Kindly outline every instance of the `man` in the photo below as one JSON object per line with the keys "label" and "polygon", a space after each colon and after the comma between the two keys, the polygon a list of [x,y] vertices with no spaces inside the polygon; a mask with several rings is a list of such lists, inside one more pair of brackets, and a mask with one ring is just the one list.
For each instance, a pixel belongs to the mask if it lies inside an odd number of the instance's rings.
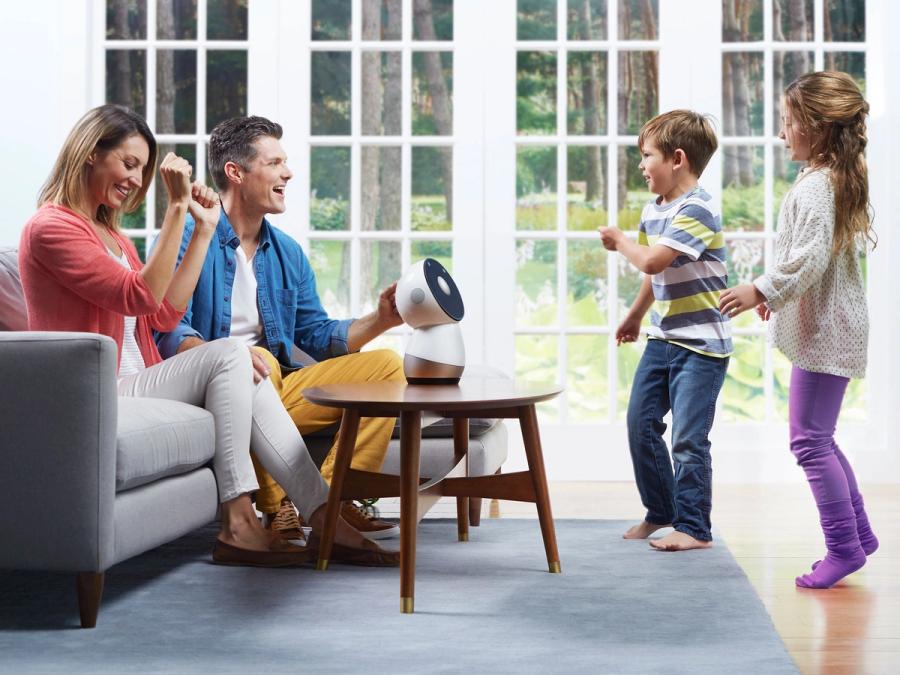
{"label": "man", "polygon": [[[301,434],[307,434],[339,422],[341,410],[314,406],[302,397],[302,389],[330,383],[404,380],[400,358],[390,350],[357,353],[362,346],[388,329],[402,323],[394,302],[395,283],[380,294],[377,310],[356,320],[335,320],[328,317],[317,294],[315,276],[299,243],[267,222],[266,215],[285,212],[285,186],[292,177],[281,142],[281,125],[256,116],[229,119],[215,126],[209,142],[209,169],[221,196],[222,213],[190,305],[179,327],[157,339],[164,359],[209,340],[230,336],[245,340],[251,351],[256,378],[270,378]],[[268,526],[290,540],[300,536],[296,511],[283,490],[253,458],[260,486],[256,502]],[[393,418],[362,418],[352,463],[353,469],[380,471],[394,424]],[[398,525],[370,518],[350,502],[342,504],[341,516],[371,540],[399,534]],[[330,483],[336,449],[336,438],[320,470],[324,479]],[[182,255],[193,233],[194,221],[188,216],[182,248]]]}

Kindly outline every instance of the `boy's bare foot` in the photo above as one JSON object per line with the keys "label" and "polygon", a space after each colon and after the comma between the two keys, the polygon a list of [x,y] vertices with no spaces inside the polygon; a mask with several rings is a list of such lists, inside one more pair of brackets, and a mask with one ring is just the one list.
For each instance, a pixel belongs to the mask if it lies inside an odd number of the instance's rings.
{"label": "boy's bare foot", "polygon": [[624,539],[645,539],[658,530],[664,528],[671,527],[671,524],[663,524],[665,525],[651,523],[646,520],[630,528],[622,535]]}
{"label": "boy's bare foot", "polygon": [[665,551],[682,551],[694,549],[708,548],[712,547],[712,541],[702,541],[682,532],[675,531],[659,539],[650,541],[650,546],[658,550]]}

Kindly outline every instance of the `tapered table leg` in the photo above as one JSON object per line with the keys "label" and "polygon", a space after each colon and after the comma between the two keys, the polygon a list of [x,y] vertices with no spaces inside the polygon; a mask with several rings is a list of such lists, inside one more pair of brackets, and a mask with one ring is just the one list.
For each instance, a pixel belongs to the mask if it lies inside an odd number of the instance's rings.
{"label": "tapered table leg", "polygon": [[519,408],[519,417],[526,455],[533,484],[536,498],[536,504],[550,573],[557,573],[561,571],[550,501],[535,409],[534,404]]}
{"label": "tapered table leg", "polygon": [[401,497],[400,536],[401,613],[410,613],[414,612],[415,557],[417,518],[417,502],[418,498],[421,422],[421,411],[401,411],[400,417],[401,431],[400,441],[401,449],[400,484]]}
{"label": "tapered table leg", "polygon": [[326,570],[329,562],[338,517],[340,512],[342,487],[344,479],[350,466],[358,432],[360,416],[357,410],[345,409],[343,413],[335,459],[333,476],[329,490],[324,525],[321,533],[319,555],[317,566],[317,570]]}
{"label": "tapered table leg", "polygon": [[[457,458],[465,453],[466,471],[466,476],[469,475],[468,465],[469,459],[468,453],[469,431],[469,420],[466,418],[453,418],[453,425],[454,453]],[[457,513],[458,541],[465,542],[469,539],[469,497],[457,497]]]}
{"label": "tapered table leg", "polygon": [[105,576],[103,572],[84,572],[77,575],[77,591],[81,624],[82,628],[95,628],[104,586]]}

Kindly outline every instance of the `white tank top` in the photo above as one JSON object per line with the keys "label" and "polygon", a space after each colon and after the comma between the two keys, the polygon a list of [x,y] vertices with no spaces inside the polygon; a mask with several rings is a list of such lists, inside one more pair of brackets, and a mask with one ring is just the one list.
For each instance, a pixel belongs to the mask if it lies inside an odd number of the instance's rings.
{"label": "white tank top", "polygon": [[[120,378],[143,370],[146,366],[135,337],[136,323],[136,317],[130,316],[124,316],[124,331],[122,349],[118,376]],[[124,251],[119,257],[112,251],[108,249],[110,256],[119,262],[124,268],[132,270]]]}

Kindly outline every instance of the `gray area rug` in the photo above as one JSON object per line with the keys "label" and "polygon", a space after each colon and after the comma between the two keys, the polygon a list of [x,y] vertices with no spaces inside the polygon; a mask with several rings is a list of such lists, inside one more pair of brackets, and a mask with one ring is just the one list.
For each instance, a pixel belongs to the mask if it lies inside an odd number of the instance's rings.
{"label": "gray area rug", "polygon": [[0,672],[158,672],[473,673],[797,673],[759,598],[720,538],[713,549],[673,554],[654,551],[645,542],[621,540],[627,522],[564,519],[556,522],[563,574],[548,574],[537,520],[483,520],[480,527],[471,529],[469,543],[457,543],[453,520],[425,520],[418,528],[416,614],[399,613],[399,572],[395,569],[367,569],[333,565],[325,574],[309,569],[269,570],[221,567],[209,563],[215,528],[209,527],[111,569],[96,630],[79,629],[73,575],[0,571]]}

